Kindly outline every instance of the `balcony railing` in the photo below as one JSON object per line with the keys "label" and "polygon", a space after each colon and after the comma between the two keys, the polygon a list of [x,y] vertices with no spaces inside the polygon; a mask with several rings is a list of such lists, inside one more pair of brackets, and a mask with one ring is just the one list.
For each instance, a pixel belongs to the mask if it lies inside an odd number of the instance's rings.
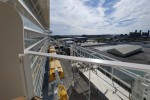
{"label": "balcony railing", "polygon": [[[24,67],[26,79],[28,84],[27,85],[27,90],[29,94],[27,95],[31,96],[31,94],[35,94],[35,92],[36,91],[31,91],[31,89],[35,90],[38,84],[43,84],[40,82],[38,82],[42,80],[34,80],[28,76],[32,76],[32,72],[31,70],[32,68],[29,62],[30,62],[30,57],[33,56],[47,58],[47,57],[50,58],[50,57],[55,58],[62,60],[70,61],[74,64],[77,63],[81,63],[86,66],[86,68],[90,69],[89,72],[89,77],[87,77],[87,78],[89,82],[89,99],[90,97],[90,83],[93,84],[91,79],[90,78],[90,71],[92,71],[92,69],[95,69],[102,73],[106,76],[116,84],[124,89],[129,93],[128,98],[129,99],[133,98],[131,99],[136,100],[140,95],[140,99],[138,100],[143,100],[143,98],[148,98],[149,92],[150,94],[149,90],[146,89],[149,88],[150,88],[150,78],[148,77],[149,75],[150,69],[149,65],[139,64],[125,62],[117,61],[106,56],[99,54],[87,49],[81,47],[73,46],[69,49],[71,49],[71,54],[72,56],[61,55],[55,54],[51,54],[39,51],[30,51],[34,49],[33,48],[45,43],[46,42],[47,42],[46,45],[49,45],[49,41],[47,40],[48,38],[42,40],[33,46],[25,50],[24,55],[21,56],[21,57],[23,61],[22,63]],[[145,73],[144,76],[141,76],[137,74],[130,71],[130,70],[134,70],[141,71]],[[124,90],[123,92],[122,89],[120,91],[118,90],[120,94],[127,96],[127,95],[124,94]],[[41,64],[38,68],[40,69],[41,68]],[[35,74],[37,75],[39,72]],[[114,88],[116,87],[111,86]]]}

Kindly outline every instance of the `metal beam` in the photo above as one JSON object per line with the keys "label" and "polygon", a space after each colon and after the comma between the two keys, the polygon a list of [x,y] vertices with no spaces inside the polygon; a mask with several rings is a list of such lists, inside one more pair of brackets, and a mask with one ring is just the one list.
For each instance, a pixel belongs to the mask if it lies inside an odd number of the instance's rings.
{"label": "metal beam", "polygon": [[29,8],[28,10],[28,8],[22,0],[18,0],[19,2],[23,7],[33,18],[42,28],[42,29],[46,29],[44,27],[35,16]]}
{"label": "metal beam", "polygon": [[30,50],[37,45],[47,39],[46,36],[45,38],[37,42],[24,50],[24,52],[26,52]]}
{"label": "metal beam", "polygon": [[33,29],[29,27],[24,26],[24,30],[35,32],[43,35],[49,35],[47,33],[38,31],[38,30]]}
{"label": "metal beam", "polygon": [[128,69],[138,70],[146,72],[148,72],[149,74],[150,70],[150,65],[141,64],[131,63],[126,62],[114,61],[103,60],[97,59],[85,58],[79,57],[69,56],[63,55],[53,54],[38,52],[30,51],[26,51],[25,54],[37,55],[40,56],[51,57],[59,59],[70,60],[80,62],[82,62],[90,64],[94,64],[106,66],[110,66],[116,68],[116,67]]}
{"label": "metal beam", "polygon": [[39,3],[40,0],[38,0],[36,4],[34,5],[33,1],[31,0],[31,1],[34,6],[33,7],[33,11]]}

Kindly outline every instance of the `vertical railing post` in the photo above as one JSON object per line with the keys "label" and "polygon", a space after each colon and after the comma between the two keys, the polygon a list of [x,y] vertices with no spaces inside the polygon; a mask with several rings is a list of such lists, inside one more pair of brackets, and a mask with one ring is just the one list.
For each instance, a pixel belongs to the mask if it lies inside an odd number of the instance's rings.
{"label": "vertical railing post", "polygon": [[73,45],[73,49],[74,53],[73,56],[76,56],[76,53],[75,44]]}
{"label": "vertical railing post", "polygon": [[79,54],[80,56],[78,57],[81,57],[81,48],[79,46]]}
{"label": "vertical railing post", "polygon": [[58,44],[59,52],[60,54],[60,41],[58,39],[58,43],[56,44]]}
{"label": "vertical railing post", "polygon": [[75,44],[73,48],[74,51],[74,55],[72,56],[76,56],[76,51],[75,47],[76,49]]}
{"label": "vertical railing post", "polygon": [[73,80],[75,78],[74,71],[74,64],[72,67],[73,75]]}
{"label": "vertical railing post", "polygon": [[113,75],[114,69],[115,68],[111,67],[112,69],[112,73],[111,71],[112,75],[111,78],[113,82]]}
{"label": "vertical railing post", "polygon": [[91,91],[90,84],[91,83],[90,80],[90,74],[91,70],[90,72],[91,68],[91,64],[89,64],[89,100],[90,100],[90,95]]}
{"label": "vertical railing post", "polygon": [[27,97],[29,100],[33,98],[35,96],[34,91],[33,83],[32,76],[31,68],[30,63],[30,57],[27,53],[27,55],[22,55],[22,62],[21,62],[23,67],[23,71],[25,80],[25,84],[26,88]]}

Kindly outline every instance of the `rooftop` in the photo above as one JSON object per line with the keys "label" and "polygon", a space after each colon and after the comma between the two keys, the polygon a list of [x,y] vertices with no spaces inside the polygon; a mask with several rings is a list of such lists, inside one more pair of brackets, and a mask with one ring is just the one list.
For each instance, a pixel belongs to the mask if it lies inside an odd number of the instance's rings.
{"label": "rooftop", "polygon": [[112,47],[112,45],[100,45],[102,46],[98,46],[86,47],[86,48],[90,49],[96,52],[104,55],[115,59],[120,61],[127,62],[137,63],[144,64],[150,64],[150,48],[146,47],[143,47],[142,45],[142,51],[144,52],[138,53],[138,54],[126,57],[121,57],[113,55],[109,53],[107,53],[108,48]]}
{"label": "rooftop", "polygon": [[123,57],[131,56],[142,51],[142,47],[137,45],[131,45],[123,44],[125,45],[120,45],[112,46],[112,48],[107,50],[108,53],[118,56]]}

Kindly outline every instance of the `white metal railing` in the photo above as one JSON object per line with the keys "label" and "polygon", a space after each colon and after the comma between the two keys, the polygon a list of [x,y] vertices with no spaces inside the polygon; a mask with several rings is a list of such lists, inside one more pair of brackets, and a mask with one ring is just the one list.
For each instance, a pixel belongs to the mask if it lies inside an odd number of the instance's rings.
{"label": "white metal railing", "polygon": [[[30,47],[24,51],[23,60],[26,60],[23,63],[24,66],[30,66],[30,64],[25,62],[29,62],[29,60],[30,60],[28,56],[32,56],[45,57],[50,57],[54,58],[61,59],[73,62],[81,62],[91,65],[104,66],[102,67],[109,66],[116,69],[121,69],[121,71],[130,75],[131,75],[131,78],[133,75],[133,78],[140,77],[144,80],[149,81],[150,83],[149,79],[147,79],[143,77],[137,75],[127,70],[124,69],[126,69],[143,71],[147,73],[149,73],[150,72],[150,68],[149,65],[139,64],[123,62],[118,61],[104,60],[99,59],[98,57],[94,55],[89,55],[88,53],[88,58],[83,57],[85,56],[84,54],[89,52],[85,51],[84,53],[83,49],[85,48],[79,48],[77,49],[81,49],[80,53],[79,53],[81,57],[69,56],[53,54],[45,53],[43,52],[31,51],[32,49],[33,48],[39,45],[40,44],[45,42],[44,38],[43,40],[42,40]],[[126,83],[115,76],[111,73],[105,70],[106,73],[110,74],[113,77],[119,80],[123,83],[130,88],[132,87],[126,84]],[[28,87],[27,85],[27,89],[31,87],[33,88],[32,85],[33,85],[33,81]],[[31,67],[28,67],[28,71],[31,70]],[[77,53],[78,51],[75,49],[74,51]],[[35,85],[36,86],[37,86],[37,82],[35,83],[34,81]],[[100,66],[99,68],[103,70],[104,70]],[[89,79],[89,86],[90,84],[90,77]],[[89,87],[89,92],[90,90],[90,85]],[[94,53],[89,53],[92,54],[96,54]],[[27,70],[27,68],[24,69]],[[30,89],[29,89],[30,91],[32,90]],[[90,98],[90,93],[89,96]],[[72,47],[71,49],[73,49]],[[91,50],[90,52],[92,52]],[[92,57],[91,59],[90,57]],[[27,76],[29,76],[28,74]],[[42,84],[41,82],[40,84]],[[27,79],[28,81],[28,78]],[[29,79],[30,81],[30,78]]]}
{"label": "white metal railing", "polygon": [[[34,93],[36,96],[40,96],[41,97],[42,90],[43,80],[45,67],[46,57],[37,56],[31,55],[28,56],[28,61],[24,61],[26,62],[30,62],[29,63],[30,64],[28,65],[28,63],[25,63],[22,65],[28,66],[30,67],[25,67],[27,68],[29,68],[27,69],[31,71],[31,78],[33,78],[29,81],[31,81],[30,85],[31,86],[29,87],[34,89]],[[48,42],[48,38],[46,36],[45,38],[37,42],[24,50],[24,52],[32,50],[33,51],[43,52],[47,52],[48,46],[49,46]]]}
{"label": "white metal railing", "polygon": [[64,55],[52,54],[39,52],[31,51],[26,51],[25,54],[36,55],[38,56],[51,57],[59,59],[62,59],[71,61],[82,62],[90,64],[94,64],[106,66],[110,66],[116,68],[116,67],[128,69],[137,70],[143,71],[149,73],[150,71],[150,66],[148,65],[142,64],[130,63],[126,62],[114,61],[102,60],[98,59],[86,58],[79,57],[69,56]]}
{"label": "white metal railing", "polygon": [[[27,51],[26,50],[25,55],[33,55],[37,56],[50,57],[60,59],[66,60],[74,62],[81,62],[92,65],[96,65],[94,64],[101,66],[110,66],[114,68],[123,68],[127,69],[138,70],[143,71],[148,73],[150,72],[150,68],[149,65],[139,64],[131,63],[116,61],[100,60],[101,59],[86,58],[79,57],[69,56],[62,55],[52,54],[39,52],[31,51]],[[146,80],[148,80],[143,77],[142,78]],[[90,82],[90,77],[89,80]]]}
{"label": "white metal railing", "polygon": [[[73,52],[75,53],[72,53],[78,55],[76,56],[85,57],[92,58],[105,60],[118,61],[118,60],[111,58],[101,54],[99,54],[95,52],[85,48],[81,47],[77,46],[79,47],[73,46],[72,49],[73,47]],[[127,76],[132,78],[132,80],[138,76],[140,76],[136,74],[123,68],[111,68],[111,70],[117,71],[121,72],[121,73],[126,75]],[[118,81],[121,81],[124,85],[126,83],[126,87],[127,86],[131,85],[132,83],[129,84],[129,83],[123,82],[123,81],[118,78],[120,77],[116,78],[120,80]],[[110,76],[114,75],[112,76],[116,76],[111,72],[108,73],[112,75]],[[109,72],[105,69],[102,70],[105,71],[106,73]],[[127,85],[128,83],[129,85]]]}
{"label": "white metal railing", "polygon": [[30,31],[38,33],[36,34],[44,35],[48,35],[48,33],[44,33],[34,29],[30,28],[26,26],[24,26],[24,29]]}

